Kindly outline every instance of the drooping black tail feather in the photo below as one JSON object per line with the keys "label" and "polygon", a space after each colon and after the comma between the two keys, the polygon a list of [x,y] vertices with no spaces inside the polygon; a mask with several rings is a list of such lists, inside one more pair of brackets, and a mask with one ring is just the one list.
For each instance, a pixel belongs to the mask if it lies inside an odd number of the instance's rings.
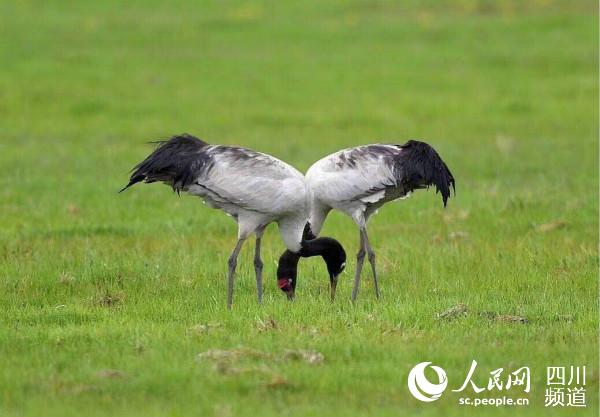
{"label": "drooping black tail feather", "polygon": [[440,191],[445,207],[450,196],[450,188],[451,186],[456,194],[454,177],[445,163],[434,149],[426,143],[414,140],[410,140],[403,145],[399,145],[402,150],[396,158],[396,163],[399,179],[406,189],[412,191],[415,189],[424,188],[433,185],[436,187],[436,193]]}
{"label": "drooping black tail feather", "polygon": [[133,168],[129,182],[120,192],[139,182],[151,183],[161,181],[172,186],[173,190],[179,192],[187,187],[199,175],[201,171],[208,168],[210,164],[210,157],[204,152],[207,143],[189,134],[181,134],[164,141],[158,141],[158,146],[146,159]]}

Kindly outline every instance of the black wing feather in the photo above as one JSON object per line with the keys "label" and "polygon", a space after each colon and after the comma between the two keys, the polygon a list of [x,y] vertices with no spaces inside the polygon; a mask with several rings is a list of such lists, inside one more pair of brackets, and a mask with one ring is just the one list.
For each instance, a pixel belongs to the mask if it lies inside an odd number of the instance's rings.
{"label": "black wing feather", "polygon": [[445,163],[434,149],[426,143],[414,140],[410,140],[403,145],[397,145],[403,150],[394,157],[397,176],[400,183],[409,191],[430,186],[435,185],[436,191],[441,193],[444,205],[445,207],[450,196],[450,188],[451,186],[456,194],[454,177]]}
{"label": "black wing feather", "polygon": [[129,182],[120,192],[139,182],[151,183],[161,181],[172,186],[173,190],[179,192],[186,189],[202,172],[208,172],[212,165],[212,158],[206,152],[207,143],[189,134],[181,134],[164,141],[159,141],[156,149],[143,161],[133,168]]}

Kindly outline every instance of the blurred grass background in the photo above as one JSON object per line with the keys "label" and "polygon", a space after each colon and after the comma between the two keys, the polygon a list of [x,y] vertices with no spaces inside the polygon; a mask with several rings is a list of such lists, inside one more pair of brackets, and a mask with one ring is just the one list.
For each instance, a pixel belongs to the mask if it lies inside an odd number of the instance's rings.
{"label": "blurred grass background", "polygon": [[[0,413],[11,416],[92,415],[397,415],[402,413],[428,415],[597,415],[598,337],[598,29],[597,4],[584,1],[352,1],[304,2],[7,1],[0,3],[0,252]],[[351,272],[341,278],[337,303],[329,304],[326,273],[319,259],[302,262],[297,302],[287,303],[275,284],[275,262],[283,247],[274,227],[268,229],[264,246],[266,297],[264,306],[256,306],[251,252],[247,247],[239,263],[234,312],[225,311],[225,263],[235,239],[235,223],[188,197],[177,198],[166,186],[145,186],[117,196],[130,168],[151,150],[145,142],[187,131],[213,143],[237,144],[275,155],[303,170],[320,157],[341,148],[380,141],[398,143],[415,137],[433,144],[456,175],[458,194],[445,211],[431,190],[385,208],[370,222],[371,238],[381,265],[383,300],[375,303],[368,273],[357,306],[350,305]],[[431,404],[418,403],[406,390],[406,374],[415,363],[430,360],[446,369],[452,389],[461,384],[472,359],[479,360],[478,383],[485,386],[489,370],[530,366],[534,377],[530,408],[469,409],[457,406],[454,392]],[[546,365],[588,365],[588,409],[543,409]],[[243,346],[275,355],[287,348],[315,349],[326,356],[321,366],[247,358],[219,370],[195,357],[210,348],[227,349]],[[351,258],[347,269],[353,271],[358,234],[349,218],[333,213],[323,232],[341,239]],[[435,314],[459,303],[468,305],[468,316],[449,322],[435,320]],[[527,324],[498,322],[487,318],[486,312],[526,317]]]}

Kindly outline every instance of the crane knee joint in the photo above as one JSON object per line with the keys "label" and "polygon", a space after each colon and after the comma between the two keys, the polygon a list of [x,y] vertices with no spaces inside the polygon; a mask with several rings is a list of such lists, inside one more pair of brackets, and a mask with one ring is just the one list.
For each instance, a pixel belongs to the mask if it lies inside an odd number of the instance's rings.
{"label": "crane knee joint", "polygon": [[371,263],[375,262],[376,256],[374,252],[369,252],[368,254],[368,258]]}

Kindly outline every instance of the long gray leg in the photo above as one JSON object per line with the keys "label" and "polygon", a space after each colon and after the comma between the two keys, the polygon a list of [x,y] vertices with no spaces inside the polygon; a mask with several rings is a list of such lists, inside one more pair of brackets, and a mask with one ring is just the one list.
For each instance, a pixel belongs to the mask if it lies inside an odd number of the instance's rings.
{"label": "long gray leg", "polygon": [[360,284],[361,273],[365,256],[365,241],[366,231],[363,227],[360,230],[360,238],[359,249],[357,255],[357,261],[355,274],[354,281],[354,285],[352,293],[352,301],[356,300]]}
{"label": "long gray leg", "polygon": [[237,259],[245,239],[240,238],[237,242],[235,247],[228,260],[228,283],[227,306],[230,310],[232,306],[233,296],[233,288],[235,271],[237,264]]}
{"label": "long gray leg", "polygon": [[378,299],[380,298],[380,294],[378,284],[378,280],[375,263],[376,257],[374,252],[370,244],[367,233],[366,228],[364,231],[364,236],[365,246],[369,262],[371,266],[373,275],[374,285],[376,297]]}
{"label": "long gray leg", "polygon": [[262,232],[258,233],[257,231],[256,238],[255,250],[254,259],[254,265],[255,269],[257,290],[258,298],[258,304],[262,303],[263,289],[262,275],[263,267],[263,263],[260,256],[261,246]]}

